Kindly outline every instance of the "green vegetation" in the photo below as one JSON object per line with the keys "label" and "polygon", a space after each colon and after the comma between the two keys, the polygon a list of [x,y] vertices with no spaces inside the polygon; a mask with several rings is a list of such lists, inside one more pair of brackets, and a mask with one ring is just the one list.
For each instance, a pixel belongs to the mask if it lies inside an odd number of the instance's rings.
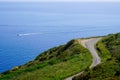
{"label": "green vegetation", "polygon": [[75,76],[73,80],[120,80],[120,33],[116,33],[118,34],[111,34],[105,37],[100,41],[97,43],[96,48],[99,54],[102,59],[102,63],[95,67],[91,69],[86,69],[83,74],[76,77]]}
{"label": "green vegetation", "polygon": [[9,71],[7,71],[1,74],[0,80],[31,80],[60,80],[77,73],[83,70],[89,66],[90,66],[91,62],[92,62],[92,58],[90,52],[85,48],[81,46],[77,40],[72,40],[66,44],[61,46],[52,48],[47,51],[44,52],[38,56],[36,58],[34,61],[31,61],[27,63],[24,65],[16,67]]}
{"label": "green vegetation", "polygon": [[97,42],[96,47],[98,54],[100,57],[102,61],[103,62],[104,62],[108,59],[112,57],[111,56],[110,52],[106,47],[102,41],[101,39],[99,42],[98,40],[98,44]]}
{"label": "green vegetation", "polygon": [[120,33],[114,35],[112,34],[105,38],[105,40],[103,42],[109,51],[111,52],[112,58],[114,58],[119,61],[120,61]]}

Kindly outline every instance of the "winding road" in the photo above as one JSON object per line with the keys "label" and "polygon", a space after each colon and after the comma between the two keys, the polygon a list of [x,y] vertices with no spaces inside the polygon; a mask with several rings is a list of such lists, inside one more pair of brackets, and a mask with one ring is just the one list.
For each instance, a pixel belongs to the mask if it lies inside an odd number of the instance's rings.
{"label": "winding road", "polygon": [[100,63],[101,61],[101,60],[97,53],[95,47],[94,49],[95,44],[102,38],[93,38],[87,42],[86,43],[86,48],[89,50],[93,57],[93,61],[90,67],[90,68],[94,67]]}
{"label": "winding road", "polygon": [[[91,54],[93,58],[92,64],[91,64],[90,68],[94,67],[100,63],[101,61],[101,60],[97,53],[95,47],[94,49],[95,44],[102,38],[93,38],[89,39],[78,39],[78,40],[80,43],[81,44],[90,51]],[[83,71],[70,77],[65,79],[66,80],[72,80],[72,78],[79,75],[83,73],[85,71]]]}

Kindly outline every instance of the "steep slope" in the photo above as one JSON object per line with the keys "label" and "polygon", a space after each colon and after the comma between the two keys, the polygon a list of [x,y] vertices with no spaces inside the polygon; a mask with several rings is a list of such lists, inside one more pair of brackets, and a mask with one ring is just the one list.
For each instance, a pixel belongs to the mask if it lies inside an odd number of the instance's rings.
{"label": "steep slope", "polygon": [[[90,68],[94,67],[99,64],[100,64],[101,60],[96,51],[96,50],[94,46],[101,38],[99,38],[95,37],[97,38],[92,38],[88,39],[90,38],[86,39],[78,39],[78,40],[82,46],[83,46],[90,51],[93,58],[92,64],[88,67]],[[71,80],[76,76],[81,75],[84,71],[80,72],[79,73],[69,77],[64,80]]]}
{"label": "steep slope", "polygon": [[15,80],[60,80],[77,73],[84,70],[85,69],[90,66],[91,62],[92,62],[92,58],[90,52],[85,48],[79,44],[78,40],[72,40],[65,45],[64,45],[57,47],[52,48],[47,51],[46,51],[42,53],[38,56],[37,56],[35,60],[29,62],[24,65],[16,67],[15,67],[11,70],[5,72],[1,74],[0,80],[10,80],[8,79]]}
{"label": "steep slope", "polygon": [[120,80],[120,33],[116,33],[118,34],[111,34],[107,36],[105,36],[102,40],[97,43],[96,48],[99,54],[99,55],[102,59],[102,63],[95,67],[91,69],[87,69],[83,74],[78,76],[73,79],[74,80]]}

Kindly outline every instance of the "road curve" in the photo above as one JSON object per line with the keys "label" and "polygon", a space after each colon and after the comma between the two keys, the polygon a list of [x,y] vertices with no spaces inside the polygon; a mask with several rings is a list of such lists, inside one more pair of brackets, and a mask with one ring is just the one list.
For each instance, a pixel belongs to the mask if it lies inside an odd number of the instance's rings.
{"label": "road curve", "polygon": [[[81,40],[81,39],[78,40],[80,43],[81,44],[90,51],[91,54],[93,58],[92,64],[91,64],[90,68],[94,67],[100,63],[101,61],[101,60],[97,53],[95,47],[94,49],[94,45],[102,38],[92,38],[90,39]],[[79,75],[83,73],[85,71],[83,71],[70,77],[65,79],[66,80],[72,80],[72,78]]]}
{"label": "road curve", "polygon": [[95,44],[102,38],[92,38],[91,40],[87,41],[85,45],[86,45],[86,47],[90,52],[93,58],[92,64],[91,64],[90,68],[94,67],[100,63],[101,61],[101,60],[97,53],[95,47],[94,49]]}

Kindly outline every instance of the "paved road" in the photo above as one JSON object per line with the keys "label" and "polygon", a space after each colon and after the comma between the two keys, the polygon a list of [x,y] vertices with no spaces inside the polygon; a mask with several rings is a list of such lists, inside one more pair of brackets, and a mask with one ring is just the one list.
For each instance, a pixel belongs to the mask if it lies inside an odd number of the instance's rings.
{"label": "paved road", "polygon": [[90,68],[94,67],[100,63],[101,61],[101,60],[97,53],[95,47],[94,49],[94,45],[98,42],[99,39],[100,41],[100,38],[94,38],[86,42],[86,44],[85,44],[87,49],[89,50],[93,57],[93,61],[90,67]]}
{"label": "paved road", "polygon": [[67,78],[64,80],[72,80],[73,77],[81,75],[84,71],[83,71],[79,73]]}
{"label": "paved road", "polygon": [[[80,39],[80,42],[85,42],[82,44],[86,46],[83,46],[88,49],[91,53],[93,57],[93,61],[90,67],[90,68],[94,67],[101,62],[101,60],[97,53],[95,48],[94,47],[94,46],[97,42],[98,41],[102,38],[93,38],[91,39],[90,39],[82,41]],[[70,77],[65,79],[66,80],[73,80],[71,79],[75,76],[77,76],[83,73],[85,71],[83,71]]]}

